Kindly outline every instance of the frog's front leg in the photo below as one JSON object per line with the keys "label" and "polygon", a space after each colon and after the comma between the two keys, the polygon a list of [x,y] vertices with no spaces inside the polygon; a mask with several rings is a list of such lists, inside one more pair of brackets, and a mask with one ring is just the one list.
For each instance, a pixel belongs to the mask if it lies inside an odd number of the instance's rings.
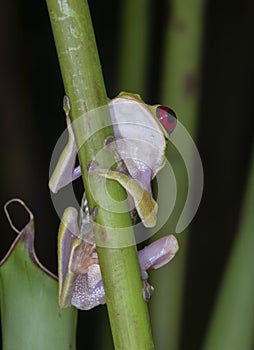
{"label": "frog's front leg", "polygon": [[70,102],[68,97],[64,95],[63,104],[63,108],[65,112],[66,116],[66,120],[68,133],[68,141],[61,154],[54,170],[49,181],[49,186],[50,190],[54,193],[58,192],[58,190],[67,185],[80,176],[81,176],[81,172],[80,167],[74,169],[76,160],[77,153],[77,149],[75,141],[74,135],[71,124],[70,115]]}
{"label": "frog's front leg", "polygon": [[118,171],[106,169],[101,168],[96,162],[91,162],[88,168],[88,173],[92,175],[93,174],[101,176],[119,182],[132,197],[134,201],[137,211],[145,227],[154,227],[156,224],[157,218],[158,204],[148,192],[135,180],[129,176]]}

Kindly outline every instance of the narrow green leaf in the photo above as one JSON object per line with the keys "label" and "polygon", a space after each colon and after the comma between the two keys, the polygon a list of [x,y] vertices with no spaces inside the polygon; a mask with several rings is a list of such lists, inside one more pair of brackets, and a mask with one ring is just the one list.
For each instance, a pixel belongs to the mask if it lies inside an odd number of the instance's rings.
{"label": "narrow green leaf", "polygon": [[254,217],[253,213],[254,209],[254,153],[253,151],[252,161],[242,214],[240,225],[226,273],[221,288],[207,337],[204,348],[206,350],[238,350],[240,349],[249,350],[253,349],[254,343],[253,328],[254,330],[254,272],[253,274],[254,258],[253,250],[254,244]]}

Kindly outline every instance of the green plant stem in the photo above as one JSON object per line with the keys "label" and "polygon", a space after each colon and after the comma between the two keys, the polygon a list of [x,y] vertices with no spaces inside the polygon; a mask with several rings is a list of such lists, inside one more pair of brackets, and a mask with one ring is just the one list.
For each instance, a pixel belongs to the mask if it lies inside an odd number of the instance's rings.
{"label": "green plant stem", "polygon": [[145,92],[147,73],[148,54],[149,42],[149,1],[145,0],[125,0],[121,2],[120,27],[120,34],[119,41],[120,49],[118,75],[118,82],[119,90],[137,92],[143,96]]}
{"label": "green plant stem", "polygon": [[[164,61],[162,73],[161,98],[161,103],[169,106],[175,110],[179,121],[184,125],[191,136],[195,139],[199,97],[199,86],[200,58],[202,34],[203,16],[203,0],[196,0],[191,2],[174,0],[167,3],[171,11],[166,34]],[[180,325],[183,300],[185,264],[188,236],[188,228],[178,236],[180,249],[178,254],[174,260],[165,268],[153,275],[154,285],[159,285],[159,290],[155,293],[153,302],[151,306],[151,315],[155,344],[158,349],[169,349],[173,350],[179,348]],[[168,150],[168,159],[173,167],[177,182],[177,199],[173,214],[165,227],[160,231],[164,236],[166,231],[171,233],[176,224],[186,199],[187,186],[187,177],[185,165],[177,153],[172,148],[169,143]],[[168,175],[165,171],[164,181],[167,188]],[[158,204],[163,207],[163,202]]]}
{"label": "green plant stem", "polygon": [[206,350],[222,349],[229,350],[236,350],[240,349],[249,350],[253,349],[254,307],[254,275],[253,271],[254,257],[253,253],[254,239],[254,218],[253,214],[254,202],[254,149],[253,151],[252,162],[245,197],[240,225],[229,263],[218,298],[217,304],[214,311],[204,348]]}
{"label": "green plant stem", "polygon": [[[88,111],[103,106],[98,112],[99,118],[89,118],[88,123],[79,123],[78,127],[73,126],[75,136],[78,147],[78,155],[82,170],[82,174],[88,202],[90,208],[98,206],[98,214],[96,218],[95,233],[96,242],[101,244],[97,247],[106,295],[106,299],[114,342],[115,349],[153,349],[153,344],[147,307],[142,296],[142,283],[140,277],[140,271],[135,246],[123,247],[123,238],[129,243],[134,241],[133,231],[130,224],[130,219],[126,205],[126,212],[119,214],[104,209],[94,200],[95,194],[99,196],[103,191],[103,182],[95,175],[94,186],[91,190],[87,174],[87,166],[103,148],[104,141],[107,136],[112,135],[112,131],[109,114],[106,107],[107,99],[92,25],[87,1],[81,0],[47,0],[47,3],[65,89],[71,103],[71,119],[76,121]],[[117,201],[125,200],[125,192],[115,181],[107,181],[109,194]],[[111,166],[112,156],[103,152],[103,166]],[[108,208],[111,200],[109,195],[104,198],[104,208]],[[82,139],[91,134],[88,141],[84,143]],[[113,243],[116,248],[105,248]],[[126,228],[124,233],[120,232],[120,228]],[[99,130],[96,134],[93,130]]]}

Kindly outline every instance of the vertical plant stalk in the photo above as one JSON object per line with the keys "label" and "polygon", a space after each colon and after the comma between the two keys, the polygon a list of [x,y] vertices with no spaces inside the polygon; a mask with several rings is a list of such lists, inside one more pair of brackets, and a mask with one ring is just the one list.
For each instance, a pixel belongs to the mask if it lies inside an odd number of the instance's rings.
{"label": "vertical plant stalk", "polygon": [[245,197],[240,225],[229,262],[228,266],[218,298],[217,304],[214,311],[204,348],[205,350],[222,349],[228,349],[233,350],[244,349],[249,350],[253,349],[254,306],[254,276],[253,272],[254,258],[253,252],[254,242],[254,218],[253,214],[254,202],[254,150],[253,148],[252,161]]}
{"label": "vertical plant stalk", "polygon": [[[120,246],[122,242],[122,234],[126,235],[126,241],[135,242],[127,207],[125,213],[119,214],[108,211],[99,206],[93,198],[87,177],[87,166],[102,148],[106,137],[112,134],[109,114],[104,106],[101,118],[90,119],[86,125],[80,123],[78,129],[74,127],[74,132],[77,144],[81,145],[84,135],[92,134],[88,141],[79,148],[78,155],[82,170],[82,176],[90,209],[97,205],[99,214],[96,218],[95,233],[96,242],[103,242],[104,246],[97,247],[106,295],[106,299],[115,348],[116,349],[154,349],[147,307],[142,296],[142,284],[140,276],[140,270],[135,246],[131,246],[119,248],[104,248],[113,240],[115,246]],[[71,103],[71,116],[73,122],[90,110],[107,105],[107,98],[96,45],[88,4],[86,0],[47,0],[48,8],[65,89]],[[117,201],[125,200],[125,192],[115,181],[107,181],[109,194]],[[105,153],[103,166],[111,166],[111,156]],[[97,178],[96,186],[92,190],[99,195],[102,184]],[[104,199],[105,208],[110,201],[109,196]],[[125,228],[125,233],[119,232],[121,228]],[[114,228],[119,229],[116,235]],[[100,131],[92,133],[94,129]]]}
{"label": "vertical plant stalk", "polygon": [[[191,2],[174,0],[168,2],[171,15],[169,19],[166,37],[164,59],[164,63],[162,73],[162,83],[161,102],[165,105],[172,107],[175,111],[179,120],[186,128],[190,135],[194,138],[196,133],[197,115],[198,111],[199,91],[200,58],[203,20],[203,8],[204,2],[201,0],[196,0]],[[160,349],[169,349],[173,350],[179,348],[180,325],[183,300],[184,276],[184,272],[188,229],[178,237],[180,249],[178,256],[171,264],[164,269],[156,273],[153,277],[154,285],[160,284],[160,289],[154,296],[155,301],[151,306],[151,316],[154,333],[154,339],[156,346]],[[186,169],[182,161],[169,145],[168,149],[170,162],[173,167],[177,182],[177,200],[173,215],[169,222],[163,229],[163,234],[165,231],[171,231],[176,224],[186,198],[187,185]],[[168,174],[165,173],[165,187],[166,183]]]}
{"label": "vertical plant stalk", "polygon": [[119,38],[120,52],[118,67],[118,80],[119,90],[122,90],[136,92],[143,95],[145,91],[146,78],[147,74],[147,67],[148,59],[147,59],[149,43],[149,1],[145,0],[125,0],[121,2],[121,10],[119,27],[120,27],[121,38]]}

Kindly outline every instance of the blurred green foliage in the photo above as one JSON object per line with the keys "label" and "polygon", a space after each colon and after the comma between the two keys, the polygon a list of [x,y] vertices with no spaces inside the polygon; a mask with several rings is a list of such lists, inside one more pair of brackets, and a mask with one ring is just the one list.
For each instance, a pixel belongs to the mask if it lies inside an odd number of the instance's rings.
{"label": "blurred green foliage", "polygon": [[[166,313],[171,313],[171,318],[179,319],[180,341],[175,349],[202,349],[218,294],[224,278],[224,273],[238,227],[239,217],[244,215],[243,196],[250,165],[253,135],[253,117],[252,98],[254,74],[253,68],[254,48],[252,37],[253,7],[251,3],[208,1],[200,14],[203,24],[202,34],[200,96],[197,108],[196,136],[205,172],[205,185],[203,198],[198,212],[189,230],[187,253],[183,268],[181,315],[176,315],[165,306]],[[49,161],[56,140],[60,134],[58,121],[62,119],[62,131],[65,126],[62,104],[63,88],[45,2],[34,2],[30,0],[25,3],[4,0],[1,6],[0,20],[1,74],[0,92],[1,106],[1,206],[8,199],[17,195],[27,202],[36,215],[37,230],[36,249],[43,263],[52,270],[56,272],[56,236],[58,224],[47,186]],[[165,48],[168,44],[167,29],[172,17],[172,3],[168,1],[152,2],[141,2],[144,10],[131,10],[129,17],[130,26],[135,23],[136,33],[125,42],[123,31],[127,28],[125,13],[126,2],[112,0],[107,2],[90,2],[91,9],[108,95],[113,98],[121,89],[130,89],[141,94],[145,101],[153,104],[160,101],[173,106],[174,102],[173,92],[168,91],[168,100],[163,92],[165,81]],[[87,346],[91,349],[112,349],[105,306],[89,312],[79,313],[78,349]],[[135,62],[121,74],[120,63],[128,51],[136,55],[140,48],[139,58],[135,61],[145,69],[135,71]],[[1,257],[6,252],[12,240],[11,236],[1,237]],[[1,212],[1,233],[10,231]],[[129,74],[134,76],[131,86],[124,81]],[[165,323],[162,330],[170,335],[172,329]],[[164,295],[162,301],[167,306],[166,297],[173,303],[172,295]],[[160,293],[160,285],[156,277],[155,293]],[[152,309],[156,309],[155,298],[150,303]],[[195,81],[190,79],[188,87],[195,86]],[[187,126],[189,116],[181,115],[184,120]]]}

